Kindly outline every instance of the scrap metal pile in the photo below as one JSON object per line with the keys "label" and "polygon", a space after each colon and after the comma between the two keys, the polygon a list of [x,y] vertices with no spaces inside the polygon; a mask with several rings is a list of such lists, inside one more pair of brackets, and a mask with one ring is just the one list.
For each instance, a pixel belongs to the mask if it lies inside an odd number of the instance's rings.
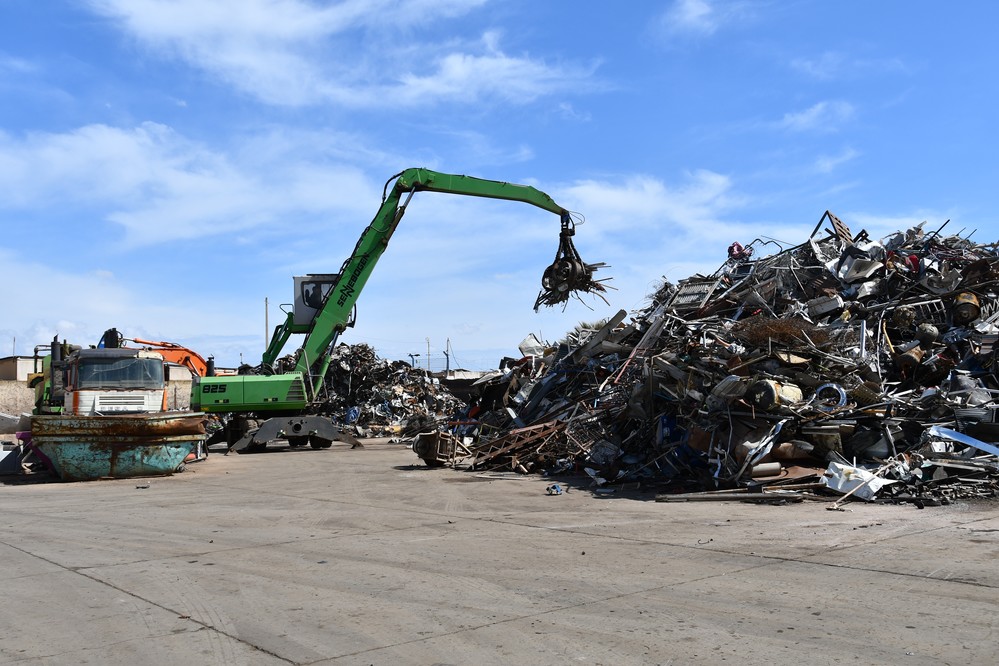
{"label": "scrap metal pile", "polygon": [[776,242],[756,240],[746,246],[731,244],[726,261],[712,274],[664,284],[626,324],[623,310],[601,327],[577,332],[555,349],[522,349],[526,357],[481,386],[481,399],[462,414],[460,424],[421,434],[412,446],[427,464],[469,469],[551,474],[584,470],[599,487],[635,481],[659,491],[661,501],[747,495],[795,501],[812,496],[845,496],[924,505],[971,497],[995,497],[999,484],[999,436],[996,365],[999,336],[999,256],[996,244],[984,245],[920,226],[873,241],[865,231],[855,235],[836,216],[826,211],[807,242],[756,259],[755,253]]}
{"label": "scrap metal pile", "polygon": [[379,358],[373,348],[365,344],[346,345],[342,343],[333,350],[331,363],[325,379],[325,400],[319,403],[316,410],[344,424],[373,433],[398,431],[404,433],[411,429],[418,431],[428,423],[436,423],[461,409],[464,403],[424,370],[415,369],[404,361],[389,361]]}

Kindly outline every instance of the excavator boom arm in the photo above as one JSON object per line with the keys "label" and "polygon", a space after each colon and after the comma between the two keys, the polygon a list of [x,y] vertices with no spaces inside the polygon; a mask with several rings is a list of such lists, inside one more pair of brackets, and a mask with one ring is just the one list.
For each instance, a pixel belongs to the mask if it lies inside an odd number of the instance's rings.
{"label": "excavator boom arm", "polygon": [[445,174],[422,168],[410,168],[397,175],[393,189],[400,193],[411,191],[429,191],[523,202],[531,204],[553,213],[561,215],[568,214],[567,210],[558,205],[549,195],[531,186],[483,179],[469,176]]}
{"label": "excavator boom arm", "polygon": [[339,280],[330,291],[302,345],[295,369],[312,378],[311,387],[314,395],[323,380],[324,371],[329,361],[329,349],[345,329],[351,312],[361,292],[404,214],[409,201],[415,192],[427,191],[517,201],[531,204],[560,216],[564,228],[569,222],[569,211],[560,206],[546,194],[533,187],[460,175],[445,174],[422,168],[412,168],[401,172],[387,181],[383,197],[383,202],[372,221],[363,232],[354,250],[342,267]]}
{"label": "excavator boom arm", "polygon": [[193,373],[203,377],[209,374],[209,363],[198,353],[177,343],[161,341],[155,341],[138,338],[126,338],[119,334],[116,329],[109,329],[102,338],[102,344],[112,340],[116,340],[112,345],[119,346],[124,342],[131,342],[160,353],[167,362],[185,366]]}

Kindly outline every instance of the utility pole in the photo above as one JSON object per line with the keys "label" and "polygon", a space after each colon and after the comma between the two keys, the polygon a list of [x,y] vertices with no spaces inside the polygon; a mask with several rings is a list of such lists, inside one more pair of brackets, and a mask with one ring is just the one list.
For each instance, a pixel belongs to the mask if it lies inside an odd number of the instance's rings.
{"label": "utility pole", "polygon": [[428,373],[432,372],[431,371],[430,358],[430,341],[429,337],[426,337],[427,349],[427,363],[426,368]]}
{"label": "utility pole", "polygon": [[268,299],[266,296],[264,301],[265,309],[265,346],[264,344],[265,351],[269,346],[269,306]]}

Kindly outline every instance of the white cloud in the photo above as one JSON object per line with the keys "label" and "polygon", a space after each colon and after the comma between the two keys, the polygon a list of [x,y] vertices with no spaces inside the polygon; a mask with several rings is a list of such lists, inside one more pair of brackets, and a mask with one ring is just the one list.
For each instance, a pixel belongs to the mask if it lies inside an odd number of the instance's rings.
{"label": "white cloud", "polygon": [[0,73],[4,71],[21,74],[34,72],[36,69],[35,65],[29,61],[21,58],[6,56],[0,52]]}
{"label": "white cloud", "polygon": [[4,306],[11,312],[27,316],[26,323],[34,319],[27,313],[38,310],[39,295],[44,294],[45,312],[56,312],[64,321],[76,321],[93,312],[112,318],[128,307],[126,290],[116,284],[112,275],[106,270],[75,274],[67,272],[35,260],[22,258],[9,251],[0,249],[0,280],[5,286]]}
{"label": "white cloud", "polygon": [[751,5],[747,2],[736,0],[676,0],[660,15],[655,23],[662,34],[666,36],[682,36],[686,35],[709,36],[721,29],[740,20],[745,20],[751,13]]}
{"label": "white cloud", "polygon": [[852,119],[855,114],[855,108],[847,101],[822,101],[802,111],[786,113],[780,121],[775,124],[779,128],[794,132],[803,132],[810,131],[829,132],[836,131],[844,123]]}
{"label": "white cloud", "polygon": [[560,117],[566,120],[577,122],[582,122],[587,123],[592,121],[592,114],[587,111],[580,111],[574,108],[573,105],[567,102],[560,102],[557,107]]}
{"label": "white cloud", "polygon": [[479,165],[508,165],[527,162],[535,157],[534,150],[528,145],[523,143],[511,144],[498,143],[491,135],[471,130],[451,131],[442,130],[439,135],[447,138],[452,141],[456,141],[462,154],[475,156],[475,162]]}
{"label": "white cloud", "polygon": [[255,139],[245,154],[234,157],[187,140],[166,126],[147,122],[131,130],[92,124],[64,134],[32,134],[20,140],[0,134],[0,190],[11,193],[0,202],[0,209],[72,208],[82,203],[93,207],[102,217],[123,227],[126,245],[134,246],[161,242],[166,228],[171,240],[194,239],[249,230],[276,220],[338,209],[356,210],[356,199],[337,195],[345,189],[354,192],[369,192],[374,201],[376,186],[360,175],[356,168],[323,162],[325,144],[335,138],[285,134]]}
{"label": "white cloud", "polygon": [[733,180],[728,176],[704,169],[686,173],[679,183],[671,184],[651,175],[633,175],[577,182],[559,189],[562,204],[585,213],[586,223],[578,227],[576,243],[585,262],[607,262],[610,267],[603,272],[614,277],[611,302],[626,308],[641,307],[659,275],[667,275],[675,281],[694,274],[714,271],[724,259],[727,246],[733,241],[748,242],[759,232],[730,218],[747,204],[747,198],[736,191]]}
{"label": "white cloud", "polygon": [[158,53],[184,61],[269,104],[293,106],[333,103],[356,108],[376,106],[391,98],[394,106],[428,104],[443,100],[472,103],[488,97],[520,103],[586,86],[595,66],[553,65],[527,55],[509,56],[500,49],[498,33],[486,31],[478,41],[415,45],[392,30],[407,32],[422,26],[468,14],[486,0],[410,0],[402,3],[388,0],[351,0],[320,5],[302,0],[229,0],[206,3],[195,0],[90,0],[91,8],[117,22],[134,40]]}
{"label": "white cloud", "polygon": [[860,153],[851,147],[847,147],[837,155],[823,155],[816,159],[815,166],[816,171],[826,174],[830,173],[840,166],[858,157]]}
{"label": "white cloud", "polygon": [[719,16],[714,6],[707,0],[677,0],[664,14],[663,19],[664,25],[675,32],[693,32],[703,34],[712,34],[718,29]]}
{"label": "white cloud", "polygon": [[[413,105],[429,100],[446,100],[472,102],[490,98],[498,98],[517,103],[527,102],[542,96],[571,90],[583,82],[592,74],[592,70],[569,66],[554,66],[529,58],[509,56],[493,47],[486,54],[452,53],[445,55],[436,61],[436,67],[427,76],[408,73],[400,77],[399,86],[389,86],[377,96],[390,95],[404,104]],[[483,43],[492,42],[488,35],[483,38]]]}
{"label": "white cloud", "polygon": [[[847,212],[839,217],[856,233],[863,229],[867,231],[872,238],[882,238],[900,231],[905,231],[923,223],[923,230],[927,233],[935,231],[941,227],[946,221],[959,216],[953,211],[944,211],[925,209],[919,209],[909,212],[890,214],[880,214],[861,211]],[[945,236],[949,233],[956,233],[961,229],[949,224],[940,232]]]}
{"label": "white cloud", "polygon": [[688,174],[684,183],[678,186],[669,186],[659,179],[644,175],[629,176],[619,183],[592,180],[582,181],[564,188],[565,196],[578,203],[580,210],[585,211],[587,218],[595,217],[599,220],[600,233],[612,232],[617,233],[625,229],[636,229],[665,223],[690,231],[715,223],[722,212],[731,209],[740,199],[731,193],[732,183],[728,176],[706,170],[699,170]]}
{"label": "white cloud", "polygon": [[[227,360],[253,349],[257,336],[206,336],[204,331],[240,331],[255,330],[254,314],[239,306],[207,308],[192,307],[192,301],[179,295],[170,296],[170,289],[152,295],[140,287],[132,288],[128,281],[105,269],[77,272],[64,270],[44,261],[44,252],[37,261],[0,248],[0,283],[4,284],[6,327],[0,333],[16,338],[16,355],[30,355],[35,345],[47,344],[56,336],[73,344],[96,344],[104,330],[115,325],[128,336],[170,340],[189,345],[205,356],[228,351]],[[44,307],[39,306],[40,295],[44,295]]]}
{"label": "white cloud", "polygon": [[843,66],[845,59],[844,54],[840,53],[827,51],[816,59],[798,58],[791,60],[791,68],[799,71],[813,78],[824,80],[832,79],[839,74]]}
{"label": "white cloud", "polygon": [[874,59],[853,57],[843,52],[831,51],[826,51],[816,58],[797,58],[790,61],[791,68],[815,79],[825,81],[870,73],[905,72],[907,68],[899,58],[888,58]]}

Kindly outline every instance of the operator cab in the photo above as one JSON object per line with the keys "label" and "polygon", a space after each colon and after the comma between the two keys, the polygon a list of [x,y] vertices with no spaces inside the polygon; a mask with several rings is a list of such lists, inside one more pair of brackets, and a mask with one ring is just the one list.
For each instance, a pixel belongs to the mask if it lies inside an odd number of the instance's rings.
{"label": "operator cab", "polygon": [[324,303],[326,298],[339,278],[339,274],[310,274],[308,275],[294,277],[294,296],[293,325],[298,326],[307,326],[311,325]]}

